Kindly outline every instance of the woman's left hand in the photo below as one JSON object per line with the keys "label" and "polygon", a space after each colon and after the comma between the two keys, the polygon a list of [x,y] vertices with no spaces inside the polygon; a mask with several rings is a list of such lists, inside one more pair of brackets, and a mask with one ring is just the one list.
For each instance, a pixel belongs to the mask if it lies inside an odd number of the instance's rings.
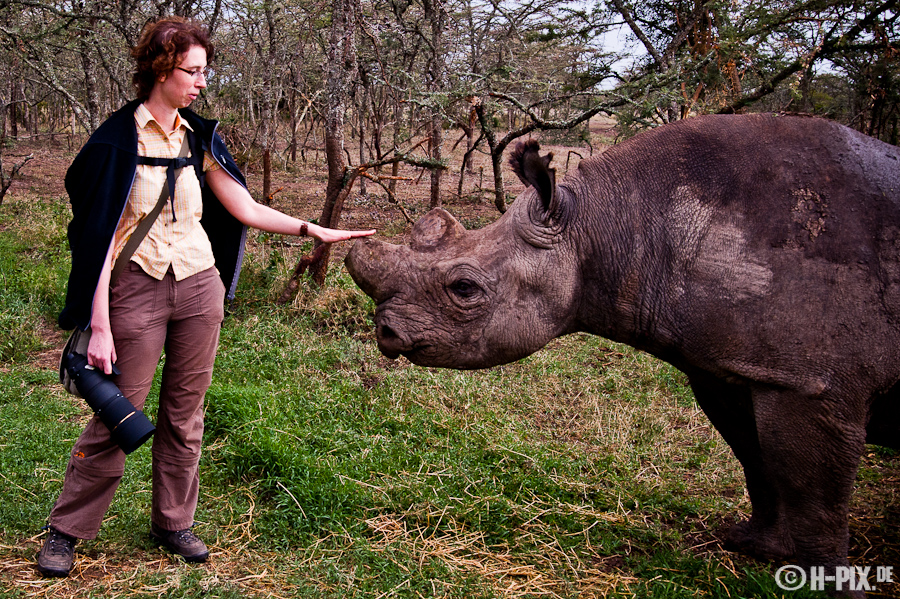
{"label": "woman's left hand", "polygon": [[331,243],[348,240],[361,237],[369,236],[375,233],[375,229],[360,231],[356,231],[333,229],[323,227],[310,223],[308,226],[307,234],[325,243]]}

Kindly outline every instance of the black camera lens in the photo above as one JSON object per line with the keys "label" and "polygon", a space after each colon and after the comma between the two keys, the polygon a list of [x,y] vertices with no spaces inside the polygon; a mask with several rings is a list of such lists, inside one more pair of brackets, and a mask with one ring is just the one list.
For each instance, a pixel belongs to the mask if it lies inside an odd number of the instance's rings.
{"label": "black camera lens", "polygon": [[102,372],[89,365],[86,356],[75,353],[69,353],[65,365],[79,393],[110,431],[112,438],[126,454],[133,452],[155,433],[155,428],[143,412],[133,406],[112,381]]}

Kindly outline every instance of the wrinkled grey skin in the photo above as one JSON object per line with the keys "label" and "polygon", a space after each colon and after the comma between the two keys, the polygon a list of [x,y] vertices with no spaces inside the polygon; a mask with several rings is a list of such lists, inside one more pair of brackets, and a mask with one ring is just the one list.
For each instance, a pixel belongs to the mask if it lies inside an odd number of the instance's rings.
{"label": "wrinkled grey skin", "polygon": [[540,157],[535,146],[519,149],[510,162],[524,181],[531,184],[498,221],[480,230],[465,231],[445,210],[433,210],[416,224],[408,248],[369,239],[356,242],[345,262],[355,281],[376,303],[378,348],[391,359],[403,354],[415,364],[464,369],[482,368],[523,358],[558,336],[583,331],[632,345],[669,362],[686,373],[700,406],[730,445],[743,466],[753,510],[750,520],[736,525],[727,536],[730,547],[767,559],[806,565],[847,565],[848,503],[864,443],[900,446],[900,150],[830,122],[804,117],[749,115],[697,117],[645,133],[579,165],[578,172],[557,184],[548,159]]}

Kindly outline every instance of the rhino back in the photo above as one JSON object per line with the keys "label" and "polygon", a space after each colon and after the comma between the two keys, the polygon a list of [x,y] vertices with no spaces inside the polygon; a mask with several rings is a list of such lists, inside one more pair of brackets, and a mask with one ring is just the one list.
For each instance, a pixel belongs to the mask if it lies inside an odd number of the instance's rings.
{"label": "rhino back", "polygon": [[[851,378],[876,363],[898,363],[900,304],[900,185],[898,149],[831,122],[813,118],[764,115],[699,117],[639,136],[582,165],[571,186],[602,191],[583,194],[589,244],[598,254],[592,263],[617,262],[615,281],[587,272],[586,279],[597,279],[590,293],[596,298],[611,293],[609,301],[587,300],[605,314],[592,315],[588,304],[585,328],[646,349],[684,368],[694,365],[723,374],[783,384],[805,372],[815,386],[840,375],[837,365]],[[898,373],[881,370],[877,386],[890,385]],[[615,247],[615,258],[601,254]]]}

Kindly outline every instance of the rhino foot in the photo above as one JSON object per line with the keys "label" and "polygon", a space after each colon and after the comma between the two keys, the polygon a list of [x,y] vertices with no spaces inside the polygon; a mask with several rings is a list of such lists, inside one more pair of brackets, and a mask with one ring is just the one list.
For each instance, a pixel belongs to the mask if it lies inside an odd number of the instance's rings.
{"label": "rhino foot", "polygon": [[777,526],[759,526],[752,519],[740,522],[730,528],[725,539],[724,546],[727,550],[742,553],[763,561],[785,561],[794,556],[794,548],[787,535],[782,532]]}

